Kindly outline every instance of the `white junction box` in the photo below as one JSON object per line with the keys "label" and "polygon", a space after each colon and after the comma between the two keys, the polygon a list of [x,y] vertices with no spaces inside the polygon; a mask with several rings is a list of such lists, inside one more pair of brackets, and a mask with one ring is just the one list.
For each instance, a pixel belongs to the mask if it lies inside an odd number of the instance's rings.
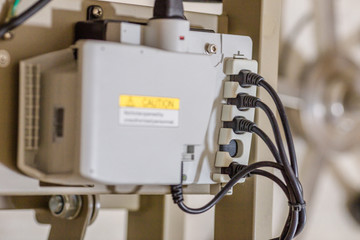
{"label": "white junction box", "polygon": [[[245,59],[251,59],[252,43],[249,37],[193,31],[180,36],[181,45],[175,43],[178,52],[148,46],[154,43],[146,44],[146,26],[127,23],[117,23],[110,26],[115,35],[109,41],[81,40],[68,49],[39,56],[21,62],[18,167],[26,174],[45,182],[73,185],[84,184],[127,185],[169,185],[178,184],[182,181],[186,184],[213,184],[224,181],[220,171],[220,165],[234,160],[247,165],[251,144],[251,135],[237,136],[222,127],[222,121],[231,121],[233,117],[240,115],[254,121],[254,110],[242,112],[233,107],[226,105],[226,98],[234,97],[241,92],[256,95],[256,88],[242,89],[238,84],[230,81],[227,74],[235,74],[242,69],[241,60],[249,70],[257,71],[257,62]],[[221,151],[220,145],[228,145],[232,140],[237,141],[238,152],[232,156],[227,152]],[[233,57],[240,52],[243,57],[238,61],[239,56]],[[213,48],[214,52],[209,53],[209,46]]]}

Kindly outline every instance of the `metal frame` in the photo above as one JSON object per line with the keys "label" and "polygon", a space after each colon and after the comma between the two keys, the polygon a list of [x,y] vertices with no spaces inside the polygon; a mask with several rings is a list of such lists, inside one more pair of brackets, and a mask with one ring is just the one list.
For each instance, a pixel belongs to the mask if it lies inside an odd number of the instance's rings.
{"label": "metal frame", "polygon": [[[278,71],[281,5],[282,1],[278,0],[267,1],[265,0],[224,0],[224,17],[228,19],[228,25],[221,29],[223,31],[227,29],[227,33],[247,35],[253,39],[254,47],[254,58],[259,61],[260,74],[266,78],[269,83],[276,87],[277,83]],[[223,200],[217,207],[215,215],[215,239],[267,239],[274,234],[272,229],[273,185],[272,183],[260,178],[255,178],[235,187],[233,196]],[[251,158],[253,162],[257,161],[272,160],[265,145],[256,137],[254,140],[254,146]],[[271,128],[265,116],[261,113],[257,111],[257,122],[265,131],[271,131]],[[272,102],[270,97],[263,91],[259,91],[259,97],[266,102]]]}
{"label": "metal frame", "polygon": [[45,224],[50,224],[51,228],[48,240],[59,240],[64,239],[64,233],[67,233],[66,239],[73,240],[81,240],[84,238],[87,227],[95,221],[100,207],[100,201],[98,196],[94,195],[84,195],[80,197],[82,204],[79,210],[79,213],[76,218],[69,220],[54,216],[49,210],[49,202],[50,196],[33,196],[11,197],[2,197],[0,203],[0,209],[35,209],[37,223]]}

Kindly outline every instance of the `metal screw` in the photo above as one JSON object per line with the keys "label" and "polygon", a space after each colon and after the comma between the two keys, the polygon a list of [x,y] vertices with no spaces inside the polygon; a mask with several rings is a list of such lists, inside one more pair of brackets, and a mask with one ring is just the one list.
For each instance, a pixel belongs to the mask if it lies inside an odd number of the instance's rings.
{"label": "metal screw", "polygon": [[214,44],[206,44],[206,45],[205,49],[207,53],[213,55],[211,54],[216,54],[217,52],[217,46]]}
{"label": "metal screw", "polygon": [[3,38],[2,36],[3,40],[11,40],[14,36],[14,34],[10,32],[6,32],[3,36]]}
{"label": "metal screw", "polygon": [[185,181],[187,181],[187,175],[183,174],[182,176],[182,180]]}
{"label": "metal screw", "polygon": [[95,18],[101,18],[103,15],[103,9],[99,6],[94,6],[92,10],[92,16]]}
{"label": "metal screw", "polygon": [[82,207],[82,201],[80,196],[76,195],[55,195],[57,196],[52,196],[49,201],[49,209],[53,216],[69,220],[71,220],[77,217]]}
{"label": "metal screw", "polygon": [[10,59],[10,55],[8,51],[4,50],[0,50],[0,66],[1,68],[5,68],[5,67],[9,66],[11,58]]}
{"label": "metal screw", "polygon": [[58,196],[52,196],[49,201],[49,207],[50,211],[54,214],[60,214],[62,211],[64,207],[64,200],[62,196],[56,195]]}

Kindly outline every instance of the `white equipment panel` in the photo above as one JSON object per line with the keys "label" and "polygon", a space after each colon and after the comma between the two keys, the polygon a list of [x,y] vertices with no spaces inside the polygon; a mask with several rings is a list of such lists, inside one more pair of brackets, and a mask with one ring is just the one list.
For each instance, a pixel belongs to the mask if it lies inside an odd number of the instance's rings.
{"label": "white equipment panel", "polygon": [[[229,82],[228,74],[237,74],[245,66],[256,72],[258,64],[254,61],[243,60],[252,58],[252,42],[248,37],[192,31],[187,36],[188,47],[186,52],[174,52],[143,46],[142,34],[144,30],[139,25],[126,23],[114,23],[110,29],[120,28],[119,35],[111,38],[113,42],[88,40],[80,41],[71,48],[30,59],[21,62],[20,109],[18,167],[26,174],[45,182],[73,185],[81,184],[110,185],[164,185],[179,184],[182,179],[185,184],[213,184],[227,181],[220,173],[221,164],[227,164],[233,160],[247,165],[251,144],[251,134],[236,135],[222,128],[222,121],[231,121],[234,116],[243,116],[250,120],[254,121],[254,110],[242,111],[226,105],[225,97],[235,96],[240,92],[256,95],[256,88],[241,89],[237,83]],[[232,139],[237,141],[238,154],[231,157],[228,152],[221,152],[219,146],[229,144]],[[210,54],[207,51],[209,44],[215,46],[215,52]]]}

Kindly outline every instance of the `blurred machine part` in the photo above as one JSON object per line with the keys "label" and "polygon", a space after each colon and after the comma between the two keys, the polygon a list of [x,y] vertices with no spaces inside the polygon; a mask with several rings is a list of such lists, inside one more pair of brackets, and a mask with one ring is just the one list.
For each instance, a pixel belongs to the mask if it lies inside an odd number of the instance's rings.
{"label": "blurred machine part", "polygon": [[[332,175],[338,182],[346,194],[349,215],[353,216],[355,221],[359,222],[359,191],[349,179],[350,171],[341,171],[342,165],[347,165],[347,159],[357,159],[359,153],[358,149],[360,134],[360,70],[358,60],[355,56],[354,46],[359,45],[358,38],[347,45],[347,40],[339,37],[344,30],[340,28],[346,21],[348,25],[351,20],[344,15],[340,18],[339,12],[345,5],[352,6],[350,2],[314,0],[308,2],[310,10],[302,13],[284,39],[280,64],[280,74],[281,78],[280,91],[291,115],[292,124],[301,138],[306,141],[307,150],[303,164],[301,177],[304,181],[305,194],[310,202],[313,202],[315,193],[319,190],[318,182],[325,169],[330,169]],[[310,56],[306,52],[312,49],[309,45],[309,39],[313,35],[316,53]],[[304,41],[307,40],[307,50],[297,52],[300,44],[304,50]],[[306,40],[303,36],[309,36]]]}
{"label": "blurred machine part", "polygon": [[[336,152],[347,151],[356,148],[359,137],[360,118],[358,105],[360,82],[359,83],[360,69],[351,56],[348,55],[339,44],[336,32],[335,15],[335,10],[334,1],[313,0],[313,12],[306,14],[298,20],[292,31],[283,44],[283,49],[280,70],[284,77],[291,68],[290,56],[298,38],[304,29],[314,20],[315,26],[315,33],[318,50],[317,57],[310,63],[302,65],[299,69],[292,69],[296,74],[296,78],[293,77],[293,82],[289,81],[280,86],[284,94],[296,98],[285,98],[288,106],[291,108],[301,108],[304,114],[301,114],[304,125],[303,129],[310,141],[324,152],[332,151]],[[316,125],[316,130],[305,126]],[[296,88],[290,87],[296,84]]]}

